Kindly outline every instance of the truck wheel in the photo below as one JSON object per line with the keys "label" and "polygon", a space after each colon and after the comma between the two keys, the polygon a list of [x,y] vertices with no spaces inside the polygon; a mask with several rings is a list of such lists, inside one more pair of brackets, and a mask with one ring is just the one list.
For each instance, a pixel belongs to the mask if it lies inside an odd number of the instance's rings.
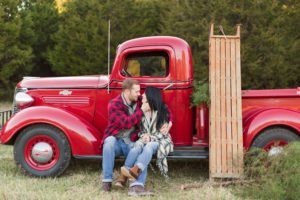
{"label": "truck wheel", "polygon": [[278,127],[276,128],[271,128],[264,131],[255,139],[252,145],[252,147],[256,147],[261,148],[268,152],[269,155],[275,155],[282,152],[284,146],[293,141],[299,141],[300,137],[293,132],[287,129]]}
{"label": "truck wheel", "polygon": [[69,143],[66,137],[63,132],[56,128],[52,126],[43,124],[44,125],[34,125],[27,128],[22,131],[17,138],[14,147],[14,158],[18,167],[26,174],[31,176],[40,177],[51,177],[58,176],[64,172],[69,165],[71,158],[71,152]]}

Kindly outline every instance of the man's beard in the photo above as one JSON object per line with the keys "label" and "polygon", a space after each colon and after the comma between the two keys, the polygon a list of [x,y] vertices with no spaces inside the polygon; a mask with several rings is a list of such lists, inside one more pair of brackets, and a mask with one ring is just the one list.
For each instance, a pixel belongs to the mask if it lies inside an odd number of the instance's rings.
{"label": "man's beard", "polygon": [[134,103],[138,100],[136,99],[132,96],[130,94],[129,99],[132,103]]}

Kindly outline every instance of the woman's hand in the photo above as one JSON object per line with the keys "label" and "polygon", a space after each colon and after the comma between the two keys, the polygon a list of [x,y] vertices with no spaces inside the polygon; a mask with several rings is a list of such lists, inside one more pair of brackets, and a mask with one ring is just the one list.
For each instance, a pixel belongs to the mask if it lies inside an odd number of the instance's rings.
{"label": "woman's hand", "polygon": [[160,129],[160,132],[164,135],[168,134],[172,126],[172,122],[170,121],[169,123],[165,123]]}
{"label": "woman's hand", "polygon": [[145,133],[141,138],[144,144],[148,143],[148,141],[149,143],[151,139],[149,134],[147,133]]}
{"label": "woman's hand", "polygon": [[148,102],[146,102],[142,104],[141,109],[144,113],[145,112],[150,111],[150,107]]}

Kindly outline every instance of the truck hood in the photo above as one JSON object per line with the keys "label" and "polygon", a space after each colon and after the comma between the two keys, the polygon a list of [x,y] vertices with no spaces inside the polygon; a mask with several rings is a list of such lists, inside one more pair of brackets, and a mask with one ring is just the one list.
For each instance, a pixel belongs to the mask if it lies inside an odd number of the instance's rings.
{"label": "truck hood", "polygon": [[105,75],[94,75],[92,76],[80,76],[60,77],[48,78],[30,77],[24,77],[22,81],[18,83],[17,87],[26,88],[34,88],[32,89],[39,88],[91,88],[102,88],[107,86],[109,76]]}

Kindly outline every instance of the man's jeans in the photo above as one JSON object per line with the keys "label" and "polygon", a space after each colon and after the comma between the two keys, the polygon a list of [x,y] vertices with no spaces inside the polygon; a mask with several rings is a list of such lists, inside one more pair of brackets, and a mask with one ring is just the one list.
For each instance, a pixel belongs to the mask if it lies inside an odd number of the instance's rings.
{"label": "man's jeans", "polygon": [[[110,136],[105,139],[103,147],[103,157],[102,161],[103,177],[102,182],[112,182],[113,180],[113,171],[114,167],[115,157],[120,156],[122,155],[126,157],[131,148],[134,144],[135,143],[127,144],[122,140],[124,139],[118,139],[113,136]],[[142,182],[142,177],[136,180],[133,184],[137,185],[141,185],[143,184],[138,184]],[[134,164],[135,160],[134,161],[132,165]]]}
{"label": "man's jeans", "polygon": [[130,186],[140,185],[144,186],[146,181],[147,175],[147,170],[148,166],[151,161],[153,154],[157,153],[158,146],[158,142],[150,142],[145,145],[139,142],[137,142],[134,146],[129,152],[125,161],[125,167],[129,169],[135,164],[142,170],[142,173],[141,173],[136,181],[130,184]]}

